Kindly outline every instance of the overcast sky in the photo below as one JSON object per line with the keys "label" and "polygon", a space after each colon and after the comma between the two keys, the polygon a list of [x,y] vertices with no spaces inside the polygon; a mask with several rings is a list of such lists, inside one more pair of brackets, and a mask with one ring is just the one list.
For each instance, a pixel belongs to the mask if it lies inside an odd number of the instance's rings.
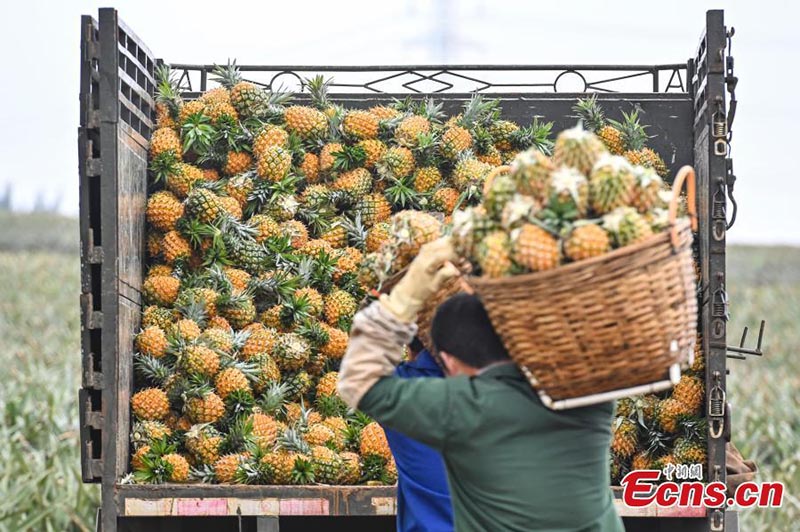
{"label": "overcast sky", "polygon": [[[149,46],[156,55],[171,62],[220,63],[233,56],[241,63],[288,64],[562,63],[649,64],[683,62],[694,53],[703,24],[705,9],[725,7],[727,24],[737,27],[734,48],[740,105],[736,119],[733,151],[740,208],[739,220],[728,236],[732,242],[800,243],[800,184],[797,135],[800,113],[794,92],[800,84],[796,62],[800,54],[799,9],[792,2],[766,1],[697,2],[688,0],[655,2],[630,1],[510,2],[482,0],[311,1],[277,2],[141,0],[116,4],[123,19]],[[77,213],[77,158],[79,15],[92,13],[109,2],[28,0],[23,2],[4,2],[0,24],[0,55],[4,67],[0,113],[3,127],[0,133],[0,193],[11,183],[15,208],[30,209],[40,197],[47,203],[57,202],[62,212]]]}

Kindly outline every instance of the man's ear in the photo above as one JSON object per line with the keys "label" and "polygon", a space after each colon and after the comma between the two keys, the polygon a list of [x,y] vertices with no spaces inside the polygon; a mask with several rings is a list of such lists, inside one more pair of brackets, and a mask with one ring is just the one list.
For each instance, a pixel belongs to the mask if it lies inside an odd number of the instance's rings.
{"label": "man's ear", "polygon": [[456,358],[444,351],[439,351],[438,355],[444,367],[446,375],[458,375],[459,371],[459,366],[458,361]]}

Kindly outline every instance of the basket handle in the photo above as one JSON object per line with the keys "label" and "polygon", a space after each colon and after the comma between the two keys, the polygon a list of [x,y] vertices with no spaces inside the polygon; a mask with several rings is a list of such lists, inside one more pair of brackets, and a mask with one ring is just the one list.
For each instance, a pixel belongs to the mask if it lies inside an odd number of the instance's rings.
{"label": "basket handle", "polygon": [[503,173],[510,172],[511,167],[507,165],[503,165],[495,167],[488,173],[484,183],[483,189],[483,193],[485,196],[488,192],[494,179],[499,175]]}
{"label": "basket handle", "polygon": [[668,219],[670,227],[670,236],[673,247],[677,248],[679,243],[678,236],[678,229],[676,223],[678,208],[678,204],[684,183],[686,183],[687,193],[687,206],[691,224],[692,231],[697,231],[696,192],[696,179],[695,170],[690,165],[685,165],[679,171],[674,180],[672,187],[672,197],[670,201],[668,213]]}

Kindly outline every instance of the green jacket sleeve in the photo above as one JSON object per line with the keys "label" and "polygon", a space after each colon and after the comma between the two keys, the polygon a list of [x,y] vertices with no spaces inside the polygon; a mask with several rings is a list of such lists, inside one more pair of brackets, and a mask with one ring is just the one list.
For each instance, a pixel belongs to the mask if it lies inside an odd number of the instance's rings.
{"label": "green jacket sleeve", "polygon": [[377,382],[363,397],[358,406],[382,425],[407,435],[440,451],[443,450],[452,431],[451,422],[454,418],[451,406],[452,387],[455,379],[426,378],[404,379],[396,377],[384,377]]}

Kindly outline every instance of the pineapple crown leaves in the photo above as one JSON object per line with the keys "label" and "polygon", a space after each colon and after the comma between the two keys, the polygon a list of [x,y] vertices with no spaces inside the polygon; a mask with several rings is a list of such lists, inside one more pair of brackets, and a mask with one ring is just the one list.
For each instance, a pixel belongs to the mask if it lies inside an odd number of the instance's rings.
{"label": "pineapple crown leaves", "polygon": [[274,382],[269,384],[260,396],[258,400],[257,405],[263,413],[276,417],[283,415],[285,411],[285,400],[290,388],[286,383]]}
{"label": "pineapple crown leaves", "polygon": [[211,150],[216,132],[209,117],[202,112],[197,112],[188,117],[184,124],[181,127],[181,137],[183,141],[183,150],[186,154],[191,151],[200,156],[206,155]]}
{"label": "pineapple crown leaves", "polygon": [[236,64],[236,60],[229,59],[225,65],[219,65],[215,64],[212,71],[212,76],[211,80],[218,83],[225,88],[230,89],[243,80],[241,73]]}
{"label": "pineapple crown leaves", "polygon": [[328,94],[333,78],[326,79],[323,75],[317,75],[313,77],[305,79],[304,85],[308,89],[313,105],[320,110],[326,110],[331,104]]}
{"label": "pineapple crown leaves", "polygon": [[418,135],[417,144],[412,150],[416,160],[420,166],[430,166],[439,165],[440,143],[441,131],[433,130],[428,133],[422,133]]}
{"label": "pineapple crown leaves", "polygon": [[186,295],[182,299],[180,294],[178,298],[183,300],[174,307],[184,318],[194,321],[201,329],[204,328],[207,320],[207,315],[204,301],[199,299],[194,292],[186,292]]}
{"label": "pineapple crown leaves", "polygon": [[596,95],[593,94],[588,97],[583,99],[579,98],[572,109],[583,123],[585,128],[590,131],[595,133],[606,125],[606,119],[602,109],[598,104]]}
{"label": "pineapple crown leaves", "polygon": [[199,375],[182,376],[174,388],[175,395],[179,395],[181,400],[185,403],[190,399],[197,398],[203,398],[215,390],[207,378]]}
{"label": "pineapple crown leaves", "polygon": [[162,63],[156,67],[157,91],[156,98],[157,102],[167,105],[174,119],[182,102],[178,85],[178,79],[175,72],[172,71],[170,65]]}
{"label": "pineapple crown leaves", "polygon": [[312,319],[305,319],[296,332],[310,343],[312,347],[318,349],[327,344],[330,339],[330,335],[326,329],[321,325],[319,321]]}
{"label": "pineapple crown leaves", "polygon": [[384,192],[386,198],[396,210],[419,209],[421,198],[425,195],[416,191],[413,187],[413,176],[407,176],[400,179],[393,177],[386,177],[388,184]]}
{"label": "pineapple crown leaves", "polygon": [[334,211],[332,206],[329,201],[321,201],[312,205],[306,205],[298,208],[295,218],[303,223],[309,230],[312,235],[319,236],[329,229],[331,225],[330,219],[334,217]]}
{"label": "pineapple crown leaves", "polygon": [[277,448],[290,452],[295,452],[304,454],[308,454],[310,451],[310,447],[303,437],[301,431],[295,426],[286,429],[277,439]]}
{"label": "pineapple crown leaves", "polygon": [[317,396],[315,400],[316,409],[325,417],[345,417],[348,411],[348,407],[341,398],[335,395],[328,396]]}
{"label": "pineapple crown leaves", "polygon": [[361,481],[378,481],[383,482],[385,473],[384,472],[387,462],[387,461],[384,457],[377,455],[370,455],[363,458],[362,477]]}
{"label": "pineapple crown leaves", "polygon": [[706,419],[700,417],[688,415],[684,415],[679,418],[679,432],[686,438],[693,441],[702,441],[706,436],[708,428],[708,424]]}
{"label": "pineapple crown leaves", "polygon": [[554,122],[540,122],[536,116],[530,126],[516,130],[511,135],[511,142],[514,147],[519,150],[523,150],[534,147],[546,155],[552,154],[554,143],[551,137],[552,130]]}
{"label": "pineapple crown leaves", "polygon": [[180,170],[178,165],[180,161],[175,153],[171,150],[160,153],[151,160],[149,167],[154,183],[166,183],[170,177],[177,175]]}
{"label": "pineapple crown leaves", "polygon": [[311,460],[301,456],[298,456],[295,460],[294,468],[292,471],[292,481],[294,484],[303,485],[314,483],[316,479],[315,468],[314,464]]}
{"label": "pineapple crown leaves", "polygon": [[161,386],[168,380],[175,370],[174,366],[163,359],[167,357],[158,358],[140,353],[135,353],[133,357],[134,359],[134,369],[138,375],[142,377],[147,382],[157,386]]}
{"label": "pineapple crown leaves", "polygon": [[246,419],[252,412],[255,404],[255,400],[251,392],[247,390],[233,390],[224,400],[227,416],[230,421],[223,420],[223,424],[228,424],[232,423],[232,427],[230,434],[236,433],[236,437],[240,437],[235,428],[237,424],[245,422],[245,426],[241,431],[241,438],[244,442],[249,438],[252,431],[252,423],[246,425]]}
{"label": "pineapple crown leaves", "polygon": [[271,466],[260,461],[265,452],[261,447],[254,443],[248,446],[248,451],[251,455],[250,459],[243,462],[237,469],[234,474],[234,483],[247,485],[254,484],[266,484],[270,483],[273,476],[273,472]]}
{"label": "pineapple crown leaves", "polygon": [[190,478],[205,484],[213,483],[216,478],[215,472],[211,466],[207,464],[202,464],[202,465],[190,468]]}
{"label": "pineapple crown leaves", "polygon": [[629,150],[639,150],[645,147],[647,140],[652,137],[647,135],[646,131],[647,126],[642,125],[639,120],[639,113],[644,111],[638,106],[629,113],[622,112],[623,118],[621,122],[609,119],[608,122],[621,132],[624,145]]}
{"label": "pineapple crown leaves", "polygon": [[361,146],[355,145],[352,146],[344,145],[340,151],[333,152],[332,155],[334,159],[333,170],[342,172],[347,171],[364,166],[367,156],[365,149]]}
{"label": "pineapple crown leaves", "polygon": [[443,102],[435,102],[433,98],[427,98],[417,105],[415,109],[416,113],[428,119],[432,123],[439,123],[444,115],[443,110]]}
{"label": "pineapple crown leaves", "polygon": [[237,453],[249,447],[253,440],[253,423],[249,416],[242,413],[238,415],[233,415],[229,412],[226,422],[228,430],[220,445],[220,452],[223,454]]}
{"label": "pineapple crown leaves", "polygon": [[464,110],[458,122],[462,126],[471,131],[478,126],[487,126],[499,114],[499,100],[484,100],[483,95],[475,92],[470,99],[464,105]]}

